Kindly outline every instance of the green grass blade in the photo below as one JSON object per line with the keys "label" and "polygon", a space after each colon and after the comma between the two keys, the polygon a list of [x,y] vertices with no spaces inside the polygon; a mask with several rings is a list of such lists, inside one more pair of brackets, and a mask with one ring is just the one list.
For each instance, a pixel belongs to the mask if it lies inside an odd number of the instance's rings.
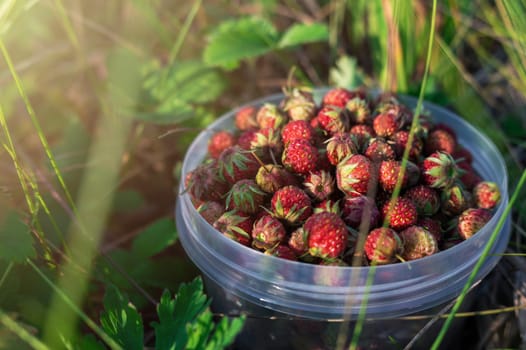
{"label": "green grass blade", "polygon": [[431,350],[437,350],[444,338],[456,314],[465,298],[479,271],[486,259],[490,254],[490,252],[496,240],[510,213],[513,206],[519,195],[521,189],[526,181],[526,171],[524,171],[512,196],[508,204],[503,213],[483,250],[481,255],[474,267],[456,302],[453,307],[433,344]]}
{"label": "green grass blade", "polygon": [[50,349],[37,338],[21,326],[7,314],[2,310],[0,308],[0,323],[4,325],[8,329],[15,334],[22,340],[34,349],[37,350],[48,350]]}
{"label": "green grass blade", "polygon": [[168,65],[173,64],[187,36],[191,26],[199,9],[201,6],[202,0],[196,0],[193,5],[180,31],[175,43],[170,52]]}
{"label": "green grass blade", "polygon": [[77,51],[80,52],[80,44],[77,36],[70,19],[67,14],[62,0],[55,0],[55,5],[58,10],[59,15],[63,26],[69,39]]}

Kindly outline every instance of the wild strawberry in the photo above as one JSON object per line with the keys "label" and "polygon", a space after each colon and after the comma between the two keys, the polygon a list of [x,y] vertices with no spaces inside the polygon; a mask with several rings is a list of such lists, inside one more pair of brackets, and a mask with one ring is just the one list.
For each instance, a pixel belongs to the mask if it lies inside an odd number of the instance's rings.
{"label": "wild strawberry", "polygon": [[339,200],[327,199],[326,199],[314,205],[313,211],[314,213],[329,212],[337,214],[339,217],[341,214],[341,210]]}
{"label": "wild strawberry", "polygon": [[241,149],[246,150],[250,150],[252,149],[252,145],[256,140],[256,130],[247,130],[242,132],[239,136],[237,140],[237,144]]}
{"label": "wild strawberry", "polygon": [[305,180],[303,183],[306,193],[310,195],[313,199],[319,201],[327,199],[334,191],[334,179],[331,173],[327,171],[323,170],[315,170],[310,172],[305,176]]}
{"label": "wild strawberry", "polygon": [[404,197],[410,200],[414,203],[416,208],[419,215],[424,216],[431,216],[438,212],[441,206],[441,202],[439,194],[433,189],[429,187],[422,185],[418,185],[409,189],[405,192]]}
{"label": "wild strawberry", "polygon": [[462,186],[456,183],[451,186],[443,190],[441,196],[442,205],[441,206],[441,211],[445,214],[449,216],[455,216],[461,214],[465,210],[471,206],[472,199],[470,193],[465,190]]}
{"label": "wild strawberry", "polygon": [[224,207],[221,203],[214,201],[207,201],[200,204],[197,208],[197,210],[201,215],[208,223],[212,225],[225,211]]}
{"label": "wild strawberry", "polygon": [[344,193],[349,196],[355,196],[359,194],[367,194],[369,182],[374,169],[370,160],[366,157],[362,155],[353,155],[347,158],[346,158],[339,163],[336,169],[336,173],[337,187]]}
{"label": "wild strawberry", "polygon": [[218,160],[219,172],[220,176],[228,182],[233,184],[242,179],[254,178],[259,168],[259,164],[253,154],[242,149],[239,146],[235,145],[224,150],[221,154]]}
{"label": "wild strawberry", "polygon": [[475,234],[490,220],[492,216],[491,212],[487,209],[481,208],[469,208],[462,213],[458,218],[458,223],[457,227],[459,235],[464,239],[467,239],[471,237]]}
{"label": "wild strawberry", "polygon": [[264,254],[269,255],[275,256],[280,258],[288,260],[295,261],[297,260],[297,257],[293,250],[289,247],[285,245],[281,244],[278,245],[270,248],[266,250],[265,250]]}
{"label": "wild strawberry", "polygon": [[268,193],[274,193],[280,188],[290,185],[298,185],[298,181],[295,176],[279,165],[267,164],[260,167],[256,175],[255,180],[258,186],[264,191]]}
{"label": "wild strawberry", "polygon": [[284,111],[288,114],[291,120],[303,120],[307,121],[312,119],[316,112],[316,105],[311,92],[304,89],[293,88],[293,89],[285,92],[286,98],[282,102],[281,106]]}
{"label": "wild strawberry", "polygon": [[225,130],[221,130],[214,133],[211,137],[208,143],[208,152],[211,158],[217,159],[222,152],[224,150],[236,144],[236,137],[230,132]]}
{"label": "wild strawberry", "polygon": [[363,124],[359,124],[351,127],[349,133],[355,144],[359,150],[365,149],[368,144],[370,139],[376,136],[374,129],[369,125]]}
{"label": "wild strawberry", "polygon": [[[383,189],[388,192],[393,192],[398,180],[399,175],[401,171],[401,162],[393,160],[388,160],[380,162],[378,181],[382,188]],[[404,172],[404,175],[401,181],[401,187],[402,189],[407,187],[409,183],[411,173],[408,171],[409,165]]]}
{"label": "wild strawberry", "polygon": [[359,97],[354,97],[347,102],[345,106],[345,112],[349,115],[351,123],[356,124],[370,124],[372,121],[372,117],[369,103],[366,99]]}
{"label": "wild strawberry", "polygon": [[386,112],[376,116],[373,121],[373,128],[375,132],[378,136],[387,138],[391,136],[399,130],[400,130],[403,124],[398,115],[394,113]]}
{"label": "wild strawberry", "polygon": [[251,144],[251,148],[260,159],[267,162],[274,162],[275,158],[279,156],[282,152],[283,148],[283,144],[280,132],[272,128],[264,128],[266,129],[261,129],[256,132]]}
{"label": "wild strawberry", "polygon": [[477,174],[474,168],[468,163],[463,161],[457,163],[458,170],[459,174],[459,179],[464,186],[465,189],[470,190],[474,189],[477,184],[483,181],[481,177]]}
{"label": "wild strawberry", "polygon": [[443,237],[442,238],[443,234],[441,226],[440,221],[434,219],[429,217],[423,217],[418,220],[416,225],[422,227],[431,233],[435,238],[437,242],[441,242]]}
{"label": "wild strawberry", "polygon": [[349,100],[353,98],[355,95],[354,93],[346,89],[342,88],[333,88],[326,93],[323,98],[322,103],[324,106],[329,105],[336,106],[340,108],[344,108]]}
{"label": "wild strawberry", "polygon": [[327,157],[329,161],[332,165],[337,165],[340,161],[349,156],[358,153],[358,150],[351,137],[349,133],[336,133],[330,138],[325,141],[326,145]]}
{"label": "wild strawberry", "polygon": [[458,175],[458,170],[454,160],[448,153],[440,152],[434,152],[426,158],[423,161],[421,165],[423,183],[434,188],[447,188],[453,184]]}
{"label": "wild strawberry", "polygon": [[368,158],[375,162],[390,160],[394,160],[396,158],[396,154],[393,148],[389,143],[384,140],[380,138],[372,138],[369,143],[364,153]]}
{"label": "wild strawberry", "polygon": [[307,174],[316,168],[318,157],[318,149],[312,145],[309,141],[298,139],[290,141],[286,146],[282,154],[282,163],[286,169],[294,173],[301,174]]}
{"label": "wild strawberry", "polygon": [[403,245],[401,240],[397,233],[393,229],[382,227],[371,230],[365,239],[364,251],[368,259],[374,264],[381,265],[396,262],[399,256],[403,251]]}
{"label": "wild strawberry", "polygon": [[309,253],[313,256],[324,258],[335,258],[341,255],[344,251],[347,245],[348,231],[343,221],[338,215],[333,213],[324,212],[320,213],[314,214],[308,218],[304,225],[304,229],[308,237]]}
{"label": "wild strawberry", "polygon": [[280,110],[278,106],[273,104],[267,103],[262,106],[258,109],[256,117],[257,123],[260,129],[272,128],[276,130],[281,128],[284,124],[285,125],[288,119],[286,115]]}
{"label": "wild strawberry", "polygon": [[414,260],[435,254],[439,251],[438,243],[433,235],[423,227],[415,226],[410,226],[398,234],[403,243],[403,251],[402,258],[406,260]]}
{"label": "wild strawberry", "polygon": [[400,197],[396,199],[385,203],[382,208],[382,213],[384,220],[390,225],[388,226],[397,231],[400,231],[408,227],[416,224],[418,218],[418,214],[415,206],[412,201],[406,198]]}
{"label": "wild strawberry", "polygon": [[315,132],[308,122],[304,120],[294,120],[287,123],[283,128],[281,132],[282,141],[286,145],[293,140],[301,139],[306,140],[313,144],[314,144],[315,140]]}
{"label": "wild strawberry", "polygon": [[202,164],[188,174],[186,181],[186,191],[188,191],[193,200],[206,201],[213,200],[222,202],[224,194],[228,192],[229,188],[228,184],[223,180],[219,174],[219,170],[216,162]]}
{"label": "wild strawberry", "polygon": [[308,236],[302,225],[292,232],[290,236],[288,241],[288,245],[294,252],[298,256],[302,256],[308,253]]}
{"label": "wild strawberry", "polygon": [[249,215],[236,210],[231,210],[233,211],[228,211],[223,214],[214,222],[213,226],[224,235],[229,238],[234,240],[246,246],[250,246],[251,240],[251,235],[253,223],[253,219]]}
{"label": "wild strawberry", "polygon": [[290,225],[296,225],[301,223],[307,219],[312,213],[312,204],[308,195],[301,189],[295,186],[286,186],[281,188],[275,192],[271,200],[271,210],[274,216],[285,221]]}
{"label": "wild strawberry", "polygon": [[456,140],[454,136],[447,131],[443,129],[434,129],[428,136],[425,142],[424,148],[427,155],[431,154],[438,151],[447,153],[451,155],[453,154],[457,146]]}
{"label": "wild strawberry", "polygon": [[453,128],[446,124],[442,123],[438,123],[436,124],[435,124],[432,131],[437,130],[443,130],[445,131],[452,136],[453,136],[454,139],[457,140],[457,136],[455,131]]}
{"label": "wild strawberry", "polygon": [[256,118],[257,108],[253,106],[246,106],[241,108],[236,112],[235,117],[235,125],[238,129],[242,131],[251,130],[258,128],[258,124]]}
{"label": "wild strawberry", "polygon": [[488,209],[492,209],[499,204],[501,197],[500,191],[497,184],[495,182],[487,181],[480,182],[474,187],[473,192],[474,197],[477,207]]}
{"label": "wild strawberry", "polygon": [[378,208],[373,199],[366,196],[359,196],[355,197],[347,197],[343,200],[342,209],[342,218],[346,224],[354,228],[358,228],[363,221],[368,222],[368,228],[369,230],[377,226],[380,218],[380,214]]}
{"label": "wild strawberry", "polygon": [[254,222],[252,233],[252,244],[255,248],[260,249],[268,249],[278,244],[284,240],[287,233],[282,223],[276,218],[268,214],[265,214]]}
{"label": "wild strawberry", "polygon": [[259,211],[261,206],[265,203],[266,193],[258,186],[254,180],[250,179],[242,179],[234,184],[228,193],[226,200],[226,206],[228,210],[236,209],[248,214],[253,214]]}
{"label": "wild strawberry", "polygon": [[317,119],[321,128],[330,134],[342,133],[348,131],[349,127],[349,120],[347,115],[338,107],[330,105],[324,107],[319,111],[317,115]]}
{"label": "wild strawberry", "polygon": [[380,94],[379,94],[374,102],[374,104],[376,107],[375,111],[379,113],[381,113],[396,106],[400,105],[401,102],[399,100],[396,94],[392,92],[385,91]]}
{"label": "wild strawberry", "polygon": [[[397,155],[400,159],[403,155],[409,138],[409,131],[401,130],[396,132],[391,136],[390,140]],[[421,138],[416,134],[413,137],[412,145],[409,151],[409,159],[414,160],[418,159],[422,153],[423,146],[423,142]]]}
{"label": "wild strawberry", "polygon": [[334,171],[334,167],[329,160],[327,151],[323,146],[322,148],[318,148],[318,161],[316,167],[316,169],[321,170],[332,172]]}

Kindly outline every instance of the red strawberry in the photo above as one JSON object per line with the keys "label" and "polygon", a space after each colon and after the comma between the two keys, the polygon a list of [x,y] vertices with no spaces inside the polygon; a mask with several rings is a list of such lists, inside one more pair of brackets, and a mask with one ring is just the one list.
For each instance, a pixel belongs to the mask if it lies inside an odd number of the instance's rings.
{"label": "red strawberry", "polygon": [[[398,157],[400,158],[403,156],[409,137],[409,131],[401,130],[396,132],[392,135],[390,139],[392,142],[393,147]],[[409,159],[413,160],[417,160],[420,156],[422,152],[423,146],[423,142],[421,138],[416,134],[413,137],[412,145],[409,151]]]}
{"label": "red strawberry", "polygon": [[308,236],[303,227],[303,225],[292,232],[289,238],[288,242],[288,246],[294,251],[297,256],[302,256],[308,253]]}
{"label": "red strawberry", "polygon": [[282,141],[286,146],[291,140],[301,139],[306,140],[314,144],[315,140],[315,132],[308,122],[304,120],[294,120],[287,123],[283,128],[281,133]]}
{"label": "red strawberry", "polygon": [[329,105],[336,106],[340,108],[344,108],[349,100],[353,98],[355,95],[354,93],[346,89],[342,88],[335,88],[328,91],[324,96],[322,102],[323,106]]}
{"label": "red strawberry", "polygon": [[381,137],[389,137],[396,133],[403,125],[399,115],[394,113],[389,112],[385,112],[376,116],[373,121],[373,128],[376,134]]}
{"label": "red strawberry", "polygon": [[372,117],[369,103],[366,99],[359,97],[354,97],[347,102],[345,106],[346,113],[350,116],[350,121],[355,124],[370,124],[372,121]]}
{"label": "red strawberry", "polygon": [[214,222],[213,226],[224,235],[229,238],[234,240],[246,246],[249,246],[251,241],[251,235],[253,223],[253,219],[249,215],[236,210],[231,210],[233,211],[228,211],[223,214]]}
{"label": "red strawberry", "polygon": [[258,126],[256,118],[257,111],[256,107],[252,106],[246,106],[241,108],[236,112],[235,117],[235,125],[238,129],[243,131],[256,129]]}
{"label": "red strawberry", "polygon": [[359,124],[351,127],[349,133],[354,142],[359,150],[365,148],[368,144],[370,139],[376,136],[374,129],[369,125],[363,124]]}
{"label": "red strawberry", "polygon": [[318,161],[318,149],[312,145],[309,141],[298,139],[290,141],[286,146],[282,154],[282,163],[286,169],[294,173],[301,174],[306,174],[315,169]]}
{"label": "red strawberry", "polygon": [[211,137],[208,143],[208,152],[211,158],[217,159],[222,152],[226,149],[236,144],[236,137],[229,131],[222,130],[214,133]]}
{"label": "red strawberry", "polygon": [[218,159],[219,173],[226,181],[232,184],[242,179],[254,178],[259,168],[259,164],[253,154],[242,149],[238,145],[227,148],[223,151]]}
{"label": "red strawberry", "polygon": [[328,212],[334,213],[340,216],[341,212],[340,204],[338,200],[326,199],[315,205],[313,211],[315,213]]}
{"label": "red strawberry", "polygon": [[214,201],[207,201],[200,204],[197,208],[197,210],[203,217],[208,223],[212,225],[225,211],[224,207],[221,203]]}
{"label": "red strawberry", "polygon": [[457,227],[459,235],[464,239],[467,239],[471,237],[475,234],[491,219],[492,215],[490,211],[486,209],[482,208],[471,208],[464,211],[458,218],[458,223]]}
{"label": "red strawberry", "polygon": [[403,251],[403,245],[401,240],[397,233],[393,229],[382,227],[370,231],[365,241],[364,250],[367,257],[372,263],[377,265],[393,263]]}
{"label": "red strawberry", "polygon": [[410,226],[398,234],[403,243],[403,251],[402,258],[406,260],[414,260],[435,254],[439,251],[438,244],[434,236],[428,231],[425,228],[417,226]]}
{"label": "red strawberry", "polygon": [[349,127],[349,123],[348,116],[338,107],[330,105],[324,107],[318,112],[317,116],[317,120],[321,128],[330,134],[342,133],[348,131]]}
{"label": "red strawberry", "polygon": [[220,177],[216,161],[211,163],[205,163],[200,165],[188,174],[186,180],[186,191],[188,191],[193,200],[204,201],[213,200],[222,202],[223,195],[228,192],[229,188],[228,184]]}
{"label": "red strawberry", "polygon": [[386,202],[382,208],[382,213],[384,220],[386,220],[391,228],[397,231],[400,231],[408,227],[416,224],[418,218],[418,214],[415,206],[412,201],[406,198],[400,197],[392,201]]}
{"label": "red strawberry", "polygon": [[[379,173],[379,183],[384,190],[388,192],[393,192],[394,189],[398,180],[399,175],[401,171],[401,162],[393,160],[389,160],[380,162]],[[409,164],[404,173],[401,185],[402,189],[408,186],[410,182],[410,177]]]}
{"label": "red strawberry", "polygon": [[256,118],[259,128],[262,129],[271,128],[276,130],[281,128],[284,124],[285,125],[288,119],[286,115],[280,110],[278,106],[266,102],[263,106],[261,106],[257,112]]}
{"label": "red strawberry", "polygon": [[440,152],[434,152],[426,158],[423,161],[421,165],[423,183],[434,188],[447,188],[453,184],[458,175],[458,170],[454,160],[448,153]]}
{"label": "red strawberry", "polygon": [[442,191],[441,198],[442,204],[441,209],[443,213],[449,216],[455,216],[461,214],[465,210],[471,206],[472,199],[470,193],[464,190],[462,186],[456,183],[451,186],[447,188]]}
{"label": "red strawberry", "polygon": [[253,214],[261,210],[261,206],[265,203],[266,197],[266,193],[258,186],[254,180],[250,179],[242,179],[234,184],[228,194],[226,200],[226,206],[228,210],[236,209],[248,214]]}
{"label": "red strawberry", "polygon": [[411,200],[415,204],[418,214],[422,216],[431,216],[438,212],[439,208],[440,210],[441,203],[439,194],[433,189],[429,187],[422,185],[418,185],[409,189],[405,192],[404,197]]}
{"label": "red strawberry", "polygon": [[308,237],[309,253],[313,256],[324,258],[335,258],[341,255],[344,251],[347,245],[347,240],[349,234],[344,222],[338,215],[333,213],[325,212],[314,214],[308,218],[304,225],[304,229]]}
{"label": "red strawberry", "polygon": [[480,182],[474,187],[473,192],[474,197],[477,207],[488,209],[492,209],[499,204],[501,197],[500,191],[497,184],[495,182],[487,181]]}
{"label": "red strawberry", "polygon": [[281,188],[275,192],[271,200],[271,211],[277,218],[285,220],[288,224],[293,225],[299,224],[307,219],[311,215],[312,211],[311,201],[308,195],[301,189],[295,186],[286,186]]}
{"label": "red strawberry", "polygon": [[282,108],[289,116],[291,120],[303,120],[307,121],[312,119],[316,112],[316,105],[313,98],[312,93],[304,89],[293,88],[292,90],[286,92],[286,97],[282,103]]}
{"label": "red strawberry", "polygon": [[346,224],[354,228],[359,228],[360,224],[365,221],[368,222],[368,228],[369,230],[377,226],[380,218],[380,214],[378,208],[373,199],[366,196],[358,196],[356,197],[347,197],[343,200],[342,211],[342,218]]}
{"label": "red strawberry", "polygon": [[306,192],[308,194],[315,200],[319,201],[327,199],[334,191],[334,179],[331,173],[327,171],[323,170],[315,170],[310,172],[305,176],[305,180],[303,184]]}
{"label": "red strawberry", "polygon": [[417,222],[417,226],[423,227],[424,228],[432,234],[435,238],[437,242],[441,242],[442,241],[442,237],[443,235],[441,226],[440,221],[434,219],[429,217],[421,217]]}
{"label": "red strawberry", "polygon": [[256,175],[255,180],[259,187],[264,191],[268,193],[272,193],[276,192],[280,188],[290,185],[297,185],[298,181],[294,175],[289,172],[279,165],[269,164],[260,167]]}
{"label": "red strawberry", "polygon": [[396,154],[393,148],[389,143],[384,140],[380,138],[374,138],[369,141],[368,147],[366,149],[364,154],[373,161],[377,162],[389,160],[393,160],[396,158]]}
{"label": "red strawberry", "polygon": [[280,258],[288,260],[295,261],[297,260],[297,257],[294,251],[289,247],[285,245],[280,244],[278,245],[268,249],[263,254],[275,256]]}
{"label": "red strawberry", "polygon": [[442,123],[438,123],[434,125],[433,130],[443,130],[450,134],[450,135],[454,137],[455,140],[457,140],[457,136],[455,130],[451,127],[446,124]]}
{"label": "red strawberry", "polygon": [[344,193],[349,196],[355,196],[359,194],[367,194],[369,182],[374,169],[370,160],[366,157],[362,155],[354,155],[341,161],[336,168],[336,179],[338,188]]}
{"label": "red strawberry", "polygon": [[284,240],[287,233],[282,223],[277,219],[268,214],[265,214],[257,220],[254,223],[252,231],[252,244],[255,248],[260,249],[268,249],[278,244]]}
{"label": "red strawberry", "polygon": [[250,150],[252,149],[252,145],[256,140],[256,130],[246,130],[241,133],[238,138],[237,142],[238,146],[244,150]]}
{"label": "red strawberry", "polygon": [[357,148],[351,137],[349,133],[337,133],[330,138],[326,140],[326,147],[327,157],[329,161],[333,165],[337,165],[340,161],[349,156],[358,153]]}
{"label": "red strawberry", "polygon": [[425,142],[425,146],[424,146],[426,154],[429,155],[435,152],[439,151],[444,152],[449,154],[453,154],[457,146],[456,139],[454,135],[443,129],[435,129],[429,134]]}
{"label": "red strawberry", "polygon": [[274,161],[282,152],[283,148],[283,144],[280,132],[272,128],[264,128],[266,129],[261,129],[256,132],[251,144],[251,150],[253,150],[258,157],[264,161]]}

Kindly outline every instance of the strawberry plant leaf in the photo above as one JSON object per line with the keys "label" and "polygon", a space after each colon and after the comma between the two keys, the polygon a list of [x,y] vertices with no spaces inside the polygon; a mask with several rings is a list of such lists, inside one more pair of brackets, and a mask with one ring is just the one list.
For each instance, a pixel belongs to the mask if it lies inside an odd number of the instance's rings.
{"label": "strawberry plant leaf", "polygon": [[117,288],[113,286],[109,286],[104,297],[104,310],[101,315],[100,320],[102,327],[106,333],[125,349],[135,350],[143,350],[143,340],[144,336],[143,323],[142,318],[133,304],[131,304],[125,296],[121,294]]}
{"label": "strawberry plant leaf", "polygon": [[236,336],[243,327],[245,318],[243,317],[237,318],[230,320],[226,317],[223,317],[216,325],[213,321],[213,313],[208,309],[199,315],[196,322],[188,325],[187,330],[190,336],[186,349],[191,350],[208,349],[206,350],[222,349],[232,344]]}
{"label": "strawberry plant leaf", "polygon": [[331,84],[339,87],[348,88],[354,88],[359,86],[363,84],[364,80],[363,72],[359,69],[357,61],[354,57],[344,55],[339,58],[335,66],[330,69],[330,80]]}
{"label": "strawberry plant leaf", "polygon": [[15,212],[11,212],[6,215],[3,222],[0,223],[0,248],[0,259],[8,262],[23,263],[26,259],[35,257],[35,250],[33,246],[33,239],[30,233],[29,227],[24,223],[19,215]]}
{"label": "strawberry plant leaf", "polygon": [[259,17],[246,17],[238,19],[225,21],[219,25],[215,31],[213,31],[209,38],[209,42],[204,51],[203,59],[206,64],[220,66],[226,69],[235,69],[238,65],[239,61],[243,59],[254,57],[264,54],[276,48],[279,38],[278,32],[271,22]]}
{"label": "strawberry plant leaf", "polygon": [[284,48],[291,47],[304,44],[323,41],[327,41],[329,37],[329,33],[328,29],[326,25],[321,23],[314,23],[310,24],[295,24],[288,28],[283,34],[278,44],[278,48]]}
{"label": "strawberry plant leaf", "polygon": [[134,114],[135,119],[141,120],[147,122],[159,124],[169,124],[178,123],[188,119],[194,116],[194,112],[192,106],[186,102],[175,98],[173,99],[169,99],[159,104],[151,111],[139,111]]}
{"label": "strawberry plant leaf", "polygon": [[175,227],[173,220],[167,218],[163,218],[154,222],[154,223],[150,225],[144,230],[134,239],[132,247],[132,255],[138,259],[144,259],[152,256],[160,252],[176,242],[178,236]]}
{"label": "strawberry plant leaf", "polygon": [[65,344],[66,348],[69,350],[106,350],[106,347],[91,334],[89,334],[82,337],[73,345],[69,344]]}

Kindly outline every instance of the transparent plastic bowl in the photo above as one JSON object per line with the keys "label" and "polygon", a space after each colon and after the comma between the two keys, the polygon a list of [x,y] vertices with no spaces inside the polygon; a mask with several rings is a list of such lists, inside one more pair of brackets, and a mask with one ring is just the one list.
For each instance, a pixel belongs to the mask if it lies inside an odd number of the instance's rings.
{"label": "transparent plastic bowl", "polygon": [[[261,318],[276,314],[283,318],[302,319],[325,321],[357,318],[363,301],[367,300],[366,317],[375,319],[392,318],[428,311],[451,300],[459,294],[479,258],[508,202],[508,183],[506,167],[502,157],[492,142],[484,135],[450,111],[429,103],[424,103],[424,108],[430,111],[434,120],[449,125],[456,131],[459,142],[474,154],[474,167],[483,178],[497,183],[502,193],[502,199],[491,220],[473,237],[451,248],[431,256],[408,262],[378,266],[372,275],[369,267],[345,267],[321,266],[286,260],[267,255],[239,244],[223,236],[204,220],[196,210],[181,184],[176,211],[176,222],[181,242],[189,257],[203,273],[209,293],[219,313],[247,313]],[[188,150],[182,168],[182,178],[201,163],[207,153],[207,142],[213,130],[233,128],[233,117],[237,110],[233,110],[220,118],[198,136]],[[511,223],[509,216],[487,259],[477,275],[477,283],[495,267],[508,243]],[[265,102],[277,103],[284,97],[280,94],[251,102],[246,105],[260,105]],[[411,107],[416,107],[416,99],[402,96],[402,102]],[[314,90],[318,102],[326,89]]]}

